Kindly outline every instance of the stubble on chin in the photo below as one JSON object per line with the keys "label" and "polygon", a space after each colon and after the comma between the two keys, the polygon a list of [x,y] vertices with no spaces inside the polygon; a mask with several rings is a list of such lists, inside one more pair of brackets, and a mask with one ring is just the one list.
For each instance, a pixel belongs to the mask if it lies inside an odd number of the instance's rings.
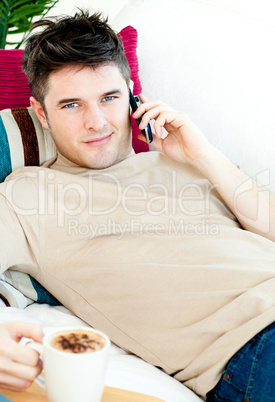
{"label": "stubble on chin", "polygon": [[110,167],[120,162],[126,158],[130,153],[132,149],[132,141],[130,138],[130,140],[124,150],[125,151],[119,150],[122,152],[117,152],[117,154],[110,153],[106,152],[106,153],[103,152],[99,155],[93,158],[92,155],[85,167],[89,168],[90,169],[97,169],[95,170],[105,169]]}

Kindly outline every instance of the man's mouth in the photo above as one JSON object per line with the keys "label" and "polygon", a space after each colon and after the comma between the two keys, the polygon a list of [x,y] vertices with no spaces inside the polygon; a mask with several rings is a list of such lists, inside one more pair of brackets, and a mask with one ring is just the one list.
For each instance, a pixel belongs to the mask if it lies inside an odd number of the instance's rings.
{"label": "man's mouth", "polygon": [[111,134],[97,138],[91,139],[87,141],[83,142],[87,145],[93,147],[99,147],[105,145],[111,140],[112,134],[111,132]]}

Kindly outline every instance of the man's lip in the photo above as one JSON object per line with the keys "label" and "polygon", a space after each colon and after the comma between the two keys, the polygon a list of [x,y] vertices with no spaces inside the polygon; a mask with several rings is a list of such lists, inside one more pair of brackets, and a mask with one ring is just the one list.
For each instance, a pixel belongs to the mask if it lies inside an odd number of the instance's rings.
{"label": "man's lip", "polygon": [[90,146],[97,147],[102,146],[106,144],[110,141],[112,134],[112,133],[106,136],[93,139],[86,141],[84,143]]}

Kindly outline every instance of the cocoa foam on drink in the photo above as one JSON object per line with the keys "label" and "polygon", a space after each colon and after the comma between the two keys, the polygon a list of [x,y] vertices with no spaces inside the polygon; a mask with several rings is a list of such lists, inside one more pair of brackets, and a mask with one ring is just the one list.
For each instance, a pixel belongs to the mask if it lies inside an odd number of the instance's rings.
{"label": "cocoa foam on drink", "polygon": [[70,353],[89,353],[94,352],[101,349],[105,346],[105,341],[103,337],[99,334],[95,333],[91,331],[75,330],[71,331],[63,331],[55,335],[50,342],[51,346],[61,351],[64,351]]}

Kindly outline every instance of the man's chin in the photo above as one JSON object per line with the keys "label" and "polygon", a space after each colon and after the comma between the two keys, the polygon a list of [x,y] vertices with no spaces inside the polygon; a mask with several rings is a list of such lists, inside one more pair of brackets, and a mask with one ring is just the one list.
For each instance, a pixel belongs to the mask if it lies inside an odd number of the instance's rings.
{"label": "man's chin", "polygon": [[90,169],[105,169],[110,167],[118,163],[126,158],[130,153],[132,149],[132,145],[130,141],[126,144],[121,144],[119,148],[117,145],[116,149],[108,149],[107,148],[100,149],[96,152],[90,153],[83,156],[82,160],[85,166]]}
{"label": "man's chin", "polygon": [[110,158],[103,158],[96,160],[91,161],[91,162],[86,165],[87,168],[92,169],[99,170],[108,168],[124,159],[124,157],[120,158],[108,157]]}
{"label": "man's chin", "polygon": [[91,169],[98,169],[96,170],[104,169],[108,168],[118,163],[127,158],[130,153],[133,147],[129,146],[125,148],[123,152],[108,154],[107,152],[104,156],[103,154],[94,159],[91,158],[88,165],[86,167],[90,168]]}

